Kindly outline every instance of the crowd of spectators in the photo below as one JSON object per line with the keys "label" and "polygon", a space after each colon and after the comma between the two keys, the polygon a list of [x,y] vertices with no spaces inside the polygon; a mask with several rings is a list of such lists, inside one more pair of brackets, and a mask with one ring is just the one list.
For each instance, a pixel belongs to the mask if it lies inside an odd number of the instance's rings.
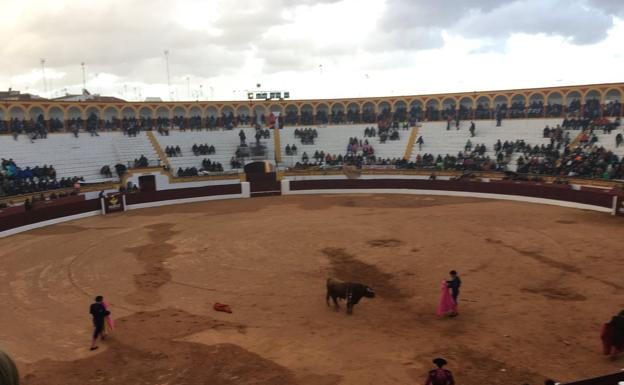
{"label": "crowd of spectators", "polygon": [[199,170],[195,167],[190,167],[184,168],[184,170],[181,166],[177,171],[177,177],[191,177],[198,176],[199,174]]}
{"label": "crowd of spectators", "polygon": [[[377,129],[377,134],[379,137],[381,143],[384,143],[388,140],[400,140],[399,127],[399,121],[379,121]],[[406,121],[403,125],[404,130],[409,128]]]}
{"label": "crowd of spectators", "polygon": [[364,137],[366,138],[371,137],[375,137],[377,136],[377,132],[374,127],[366,127],[364,131]]}
{"label": "crowd of spectators", "polygon": [[[192,151],[195,156],[204,155],[208,155],[215,154],[216,151],[214,146],[213,145],[203,144],[199,144],[201,145],[194,144],[192,147]],[[178,148],[180,147],[176,147],[176,149]]]}
{"label": "crowd of spectators", "polygon": [[374,155],[374,150],[373,148],[365,138],[364,142],[360,139],[354,137],[349,139],[347,147],[347,155],[352,154],[356,154],[356,155],[361,153],[364,157],[369,157]]}
{"label": "crowd of spectators", "polygon": [[12,159],[2,159],[0,166],[0,196],[8,196],[35,193],[50,190],[76,187],[76,183],[84,180],[78,177],[70,178],[62,178],[57,181],[56,174],[56,170],[50,165],[20,168]]}
{"label": "crowd of spectators", "polygon": [[577,118],[579,119],[574,118],[568,119],[569,118],[564,118],[563,122],[561,125],[562,128],[567,129],[577,130],[581,129],[584,130],[588,128],[592,120],[587,118]]}
{"label": "crowd of spectators", "polygon": [[237,157],[232,157],[230,161],[230,165],[232,169],[238,169],[243,168],[243,162],[236,158]]}
{"label": "crowd of spectators", "polygon": [[616,100],[611,100],[604,105],[603,114],[603,116],[614,117],[618,117],[622,114],[622,109],[621,102]]}
{"label": "crowd of spectators", "polygon": [[149,167],[149,162],[147,158],[143,155],[142,155],[137,159],[135,159],[133,163],[135,169],[136,168],[142,168]]}
{"label": "crowd of spectators", "polygon": [[318,133],[316,129],[308,128],[304,128],[302,129],[295,129],[294,134],[295,138],[299,138],[300,139],[302,144],[306,145],[310,145],[314,144],[314,140],[318,137]]}
{"label": "crowd of spectators", "polygon": [[178,146],[166,146],[164,151],[168,158],[169,157],[175,157],[182,156],[182,152],[180,147]]}
{"label": "crowd of spectators", "polygon": [[589,144],[588,145],[580,146],[566,154],[563,158],[560,165],[557,170],[557,175],[568,177],[599,178],[607,180],[614,179],[624,179],[624,161],[611,151],[604,148],[605,147]]}
{"label": "crowd of spectators", "polygon": [[416,168],[427,168],[441,170],[470,171],[506,171],[506,164],[498,162],[476,151],[459,151],[456,157],[448,154],[444,156],[439,155],[435,156],[432,154],[417,155],[415,164]]}
{"label": "crowd of spectators", "polygon": [[298,150],[295,144],[289,145],[287,144],[285,148],[285,152],[287,156],[297,155]]}
{"label": "crowd of spectators", "polygon": [[206,158],[202,160],[202,167],[200,170],[200,174],[203,172],[223,172],[224,170],[222,164],[218,162],[213,162],[209,159]]}

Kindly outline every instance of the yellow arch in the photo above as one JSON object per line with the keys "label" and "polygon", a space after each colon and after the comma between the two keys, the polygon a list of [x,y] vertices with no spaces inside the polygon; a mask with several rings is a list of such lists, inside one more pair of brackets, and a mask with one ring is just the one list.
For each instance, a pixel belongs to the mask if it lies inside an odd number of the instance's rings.
{"label": "yellow arch", "polygon": [[603,92],[599,89],[594,88],[590,88],[582,94],[582,98],[581,99],[583,104],[585,104],[587,99],[587,96],[589,93],[594,91],[598,93],[599,97],[598,98],[601,104],[604,99],[604,95]]}
{"label": "yellow arch", "polygon": [[436,105],[438,109],[441,107],[441,102],[439,99],[439,98],[432,97],[427,99],[424,105],[425,107],[425,109],[429,106],[430,102],[435,102]]}
{"label": "yellow arch", "polygon": [[496,107],[493,105],[496,103],[496,99],[500,96],[504,98],[505,98],[505,102],[509,107],[511,104],[511,98],[508,96],[500,93],[495,95],[494,96],[492,99],[492,107]]}
{"label": "yellow arch", "polygon": [[568,99],[569,99],[570,95],[571,94],[575,92],[579,95],[579,99],[580,99],[582,103],[584,99],[584,96],[582,92],[577,88],[571,88],[573,89],[569,89],[564,95],[564,102],[563,102],[565,106],[568,106],[570,102]]}
{"label": "yellow arch", "polygon": [[279,109],[280,114],[284,112],[284,107],[280,104],[272,103],[274,104],[269,105],[269,109],[268,107],[269,112],[271,112],[273,111],[273,107],[278,107]]}
{"label": "yellow arch", "polygon": [[456,98],[457,97],[453,97],[447,96],[448,97],[443,97],[441,101],[442,109],[446,103],[446,102],[450,100],[455,107],[457,108],[459,103],[458,102]]}
{"label": "yellow arch", "polygon": [[219,116],[220,116],[221,113],[220,108],[219,108],[214,105],[207,105],[204,111],[203,117],[207,117],[206,118],[210,117],[209,112],[211,109],[215,111],[216,111],[215,115],[215,118]]}
{"label": "yellow arch", "polygon": [[234,106],[235,105],[229,104],[224,104],[219,110],[219,115],[221,115],[223,114],[225,109],[229,107],[232,111],[234,114],[236,110]]}
{"label": "yellow arch", "polygon": [[397,110],[397,106],[399,102],[403,102],[405,105],[405,109],[408,110],[409,110],[409,104],[407,100],[407,99],[402,98],[395,101],[395,102],[391,104],[392,110],[395,111]]}
{"label": "yellow arch", "polygon": [[410,109],[412,108],[412,104],[416,102],[420,103],[422,109],[423,108],[424,108],[426,104],[425,103],[424,99],[420,98],[412,98],[414,99],[410,99],[408,105],[408,109]]}
{"label": "yellow arch", "polygon": [[464,96],[459,97],[458,104],[458,106],[461,106],[462,104],[461,102],[465,99],[466,99],[470,100],[470,104],[469,106],[470,108],[474,108],[476,103],[474,97],[468,95],[464,95]]}
{"label": "yellow arch", "polygon": [[80,116],[81,118],[85,118],[85,111],[82,105],[76,104],[72,105],[70,105],[65,108],[64,112],[65,114],[64,115],[66,119],[70,119],[70,110],[74,109],[78,109],[80,112]]}
{"label": "yellow arch", "polygon": [[492,106],[493,105],[493,101],[494,99],[488,95],[479,95],[481,96],[477,96],[474,100],[474,106],[476,109],[476,107],[479,103],[479,99],[480,101],[483,97],[484,98],[486,99],[488,103],[487,106],[488,108]]}
{"label": "yellow arch", "polygon": [[240,104],[236,107],[235,114],[240,116],[241,112],[240,110],[244,108],[246,109],[246,114],[248,115],[250,114],[250,110],[248,106],[244,104]]}
{"label": "yellow arch", "polygon": [[524,104],[526,105],[528,100],[527,99],[526,95],[525,95],[521,93],[516,93],[511,96],[509,105],[511,105],[513,102],[514,98],[516,98],[518,96],[522,97],[524,100]]}
{"label": "yellow arch", "polygon": [[603,95],[604,95],[603,100],[603,104],[605,100],[606,102],[606,98],[609,92],[614,91],[618,91],[620,96],[620,102],[621,102],[624,95],[624,91],[622,89],[615,87],[611,87],[607,89],[605,89]]}
{"label": "yellow arch", "polygon": [[319,102],[315,104],[313,104],[313,114],[316,115],[320,106],[324,106],[327,107],[327,111],[329,115],[330,111],[328,103],[324,102]]}
{"label": "yellow arch", "polygon": [[360,108],[360,112],[363,112],[365,108],[365,106],[369,104],[373,106],[373,113],[377,113],[377,105],[372,101],[364,101],[361,106]]}
{"label": "yellow arch", "polygon": [[148,117],[152,119],[155,115],[155,110],[150,107],[150,106],[144,104],[139,106],[138,105],[137,114],[138,112],[137,118],[143,117],[142,112],[146,109],[150,112]]}
{"label": "yellow arch", "polygon": [[115,106],[116,105],[110,105],[110,104],[103,107],[101,112],[100,119],[105,119],[108,111],[112,109],[115,112],[114,117],[120,120],[123,116],[122,115],[122,109]]}
{"label": "yellow arch", "polygon": [[309,106],[311,111],[314,112],[314,106],[310,103],[302,103],[300,107],[299,106],[299,111],[303,112],[304,107]]}
{"label": "yellow arch", "polygon": [[140,115],[138,115],[138,111],[136,107],[132,105],[128,104],[121,109],[121,117],[122,119],[125,115],[124,116],[124,111],[130,110],[133,114],[132,117],[134,118],[136,118]]}
{"label": "yellow arch", "polygon": [[103,110],[102,106],[90,105],[89,105],[85,107],[84,112],[84,113],[87,118],[91,109],[95,109],[97,112],[98,118],[102,119],[104,110]]}
{"label": "yellow arch", "polygon": [[30,118],[31,112],[34,108],[39,108],[42,112],[44,116],[44,119],[47,119],[47,114],[46,110],[42,105],[37,103],[38,104],[33,104],[28,107],[24,115]]}
{"label": "yellow arch", "polygon": [[[180,115],[176,115],[176,111],[177,109],[181,109],[182,113],[181,114],[182,117],[185,118],[190,116],[189,109],[188,109],[183,105],[179,105],[175,104],[170,106],[170,111],[171,117],[180,116]],[[200,116],[202,112],[201,108],[200,107]]]}
{"label": "yellow arch", "polygon": [[552,90],[550,91],[545,93],[545,102],[549,102],[551,95],[558,94],[560,97],[563,104],[564,98],[564,94],[562,91],[558,90]]}
{"label": "yellow arch", "polygon": [[383,99],[381,100],[375,105],[376,111],[377,111],[381,112],[381,107],[380,107],[382,103],[386,103],[389,106],[390,110],[393,110],[393,105],[390,101]]}
{"label": "yellow arch", "polygon": [[526,100],[530,101],[532,96],[537,95],[541,95],[544,101],[546,101],[547,97],[547,93],[543,91],[539,90],[537,90],[530,93],[528,99]]}
{"label": "yellow arch", "polygon": [[542,98],[542,100],[545,104],[547,100],[547,96],[544,93],[540,91],[537,91],[530,94],[529,95],[527,101],[527,103],[530,103],[531,99],[536,95],[540,95]]}
{"label": "yellow arch", "polygon": [[349,111],[349,107],[352,105],[354,105],[358,108],[357,109],[358,114],[361,110],[361,104],[358,102],[354,100],[354,101],[349,102],[345,104],[346,108],[347,109],[344,111]]}
{"label": "yellow arch", "polygon": [[345,103],[341,101],[335,101],[329,105],[329,110],[330,112],[333,111],[333,107],[336,105],[341,105],[343,107],[343,111],[347,111]]}

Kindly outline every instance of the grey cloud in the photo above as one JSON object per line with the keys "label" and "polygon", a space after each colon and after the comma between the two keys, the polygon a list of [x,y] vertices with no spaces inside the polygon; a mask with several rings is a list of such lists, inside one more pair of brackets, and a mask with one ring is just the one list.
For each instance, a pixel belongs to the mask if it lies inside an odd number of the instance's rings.
{"label": "grey cloud", "polygon": [[576,44],[588,44],[595,43],[604,39],[608,30],[612,25],[612,17],[599,8],[584,8],[581,3],[568,1],[558,1],[529,0],[531,1],[514,2],[486,13],[482,12],[474,13],[459,24],[457,30],[465,36],[478,38],[483,37],[504,38],[514,33],[542,34],[561,36]]}
{"label": "grey cloud", "polygon": [[22,15],[18,28],[10,34],[0,34],[0,66],[10,73],[16,74],[28,72],[33,68],[38,68],[39,58],[46,57],[48,67],[74,74],[82,61],[86,62],[92,72],[107,72],[128,79],[147,82],[163,81],[164,65],[163,49],[169,49],[172,72],[204,77],[235,72],[244,65],[246,52],[263,39],[263,35],[274,26],[289,23],[284,17],[285,12],[300,6],[309,6],[321,3],[333,3],[341,0],[267,0],[263,2],[252,0],[221,0],[224,11],[211,27],[221,32],[216,35],[207,32],[191,30],[171,19],[171,2],[167,0],[120,0],[94,3],[90,1],[72,1],[51,13],[47,7],[35,7]]}
{"label": "grey cloud", "polygon": [[415,49],[414,50],[442,47],[443,43],[441,35],[444,30],[464,36],[478,38],[487,38],[497,41],[508,38],[512,33],[544,34],[562,36],[577,44],[587,44],[602,41],[613,24],[612,15],[624,15],[624,6],[621,0],[455,0],[444,1],[411,0],[389,0],[384,14],[379,22],[382,32],[371,36],[370,48],[385,46],[387,50]]}

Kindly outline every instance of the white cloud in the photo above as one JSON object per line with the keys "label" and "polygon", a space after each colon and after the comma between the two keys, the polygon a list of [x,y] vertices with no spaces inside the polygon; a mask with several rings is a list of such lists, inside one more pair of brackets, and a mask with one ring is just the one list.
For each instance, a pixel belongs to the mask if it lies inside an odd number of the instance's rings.
{"label": "white cloud", "polygon": [[212,92],[215,98],[244,98],[245,90],[260,82],[269,88],[288,89],[295,98],[418,93],[554,85],[558,78],[570,83],[619,81],[624,59],[619,53],[624,42],[624,7],[621,0],[456,0],[435,1],[415,0],[188,0],[106,0],[95,2],[84,0],[23,0],[19,2],[0,2],[0,11],[11,34],[0,34],[0,87],[42,92],[43,85],[39,63],[40,58],[46,58],[46,75],[51,97],[62,91],[77,92],[82,86],[81,62],[87,62],[88,87],[95,91],[133,99],[135,95],[168,97],[163,49],[170,49],[171,90],[180,98],[188,98],[187,77],[191,79],[191,94],[209,98]]}

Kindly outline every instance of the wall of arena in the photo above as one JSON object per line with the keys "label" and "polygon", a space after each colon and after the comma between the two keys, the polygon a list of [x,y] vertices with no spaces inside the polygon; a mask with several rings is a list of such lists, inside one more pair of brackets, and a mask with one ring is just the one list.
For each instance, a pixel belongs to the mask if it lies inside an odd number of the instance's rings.
{"label": "wall of arena", "polygon": [[331,112],[352,110],[360,112],[366,110],[376,113],[386,110],[393,111],[403,108],[408,110],[415,106],[423,108],[430,106],[440,110],[450,106],[474,108],[479,104],[491,109],[500,104],[505,103],[509,106],[514,102],[522,102],[526,106],[535,101],[568,106],[572,100],[579,100],[583,104],[590,99],[599,99],[601,106],[610,101],[621,101],[624,94],[624,83],[603,84],[525,89],[472,92],[386,97],[323,99],[308,100],[224,101],[142,102],[104,102],[94,101],[73,102],[46,100],[40,101],[0,101],[0,120],[8,120],[12,118],[35,118],[41,114],[47,119],[54,118],[66,120],[80,117],[85,119],[93,112],[101,119],[122,118],[149,118],[181,116],[185,117],[198,116],[204,118],[217,117],[223,114],[245,115],[266,114],[273,112],[285,113],[292,111],[299,115],[304,111],[308,111],[315,115],[319,111]]}
{"label": "wall of arena", "polygon": [[[590,189],[586,190],[578,186],[490,180],[486,178],[477,181],[451,180],[427,180],[420,178],[406,178],[399,175],[382,175],[361,179],[350,179],[319,175],[293,181],[285,176],[281,181],[281,195],[312,194],[395,194],[438,195],[508,200],[540,204],[547,204],[573,208],[597,211],[614,215],[624,215],[624,193],[616,193],[611,190]],[[39,202],[42,206],[30,211],[24,211],[23,206],[13,207],[0,213],[0,238],[37,228],[91,216],[105,214],[108,203],[99,198],[88,199],[83,195],[47,202]],[[130,210],[169,205],[221,199],[242,199],[251,197],[251,183],[238,180],[228,179],[220,181],[213,181],[208,185],[198,182],[191,182],[182,188],[162,188],[169,185],[161,184],[155,191],[126,194],[123,198],[124,206],[123,210]]]}

